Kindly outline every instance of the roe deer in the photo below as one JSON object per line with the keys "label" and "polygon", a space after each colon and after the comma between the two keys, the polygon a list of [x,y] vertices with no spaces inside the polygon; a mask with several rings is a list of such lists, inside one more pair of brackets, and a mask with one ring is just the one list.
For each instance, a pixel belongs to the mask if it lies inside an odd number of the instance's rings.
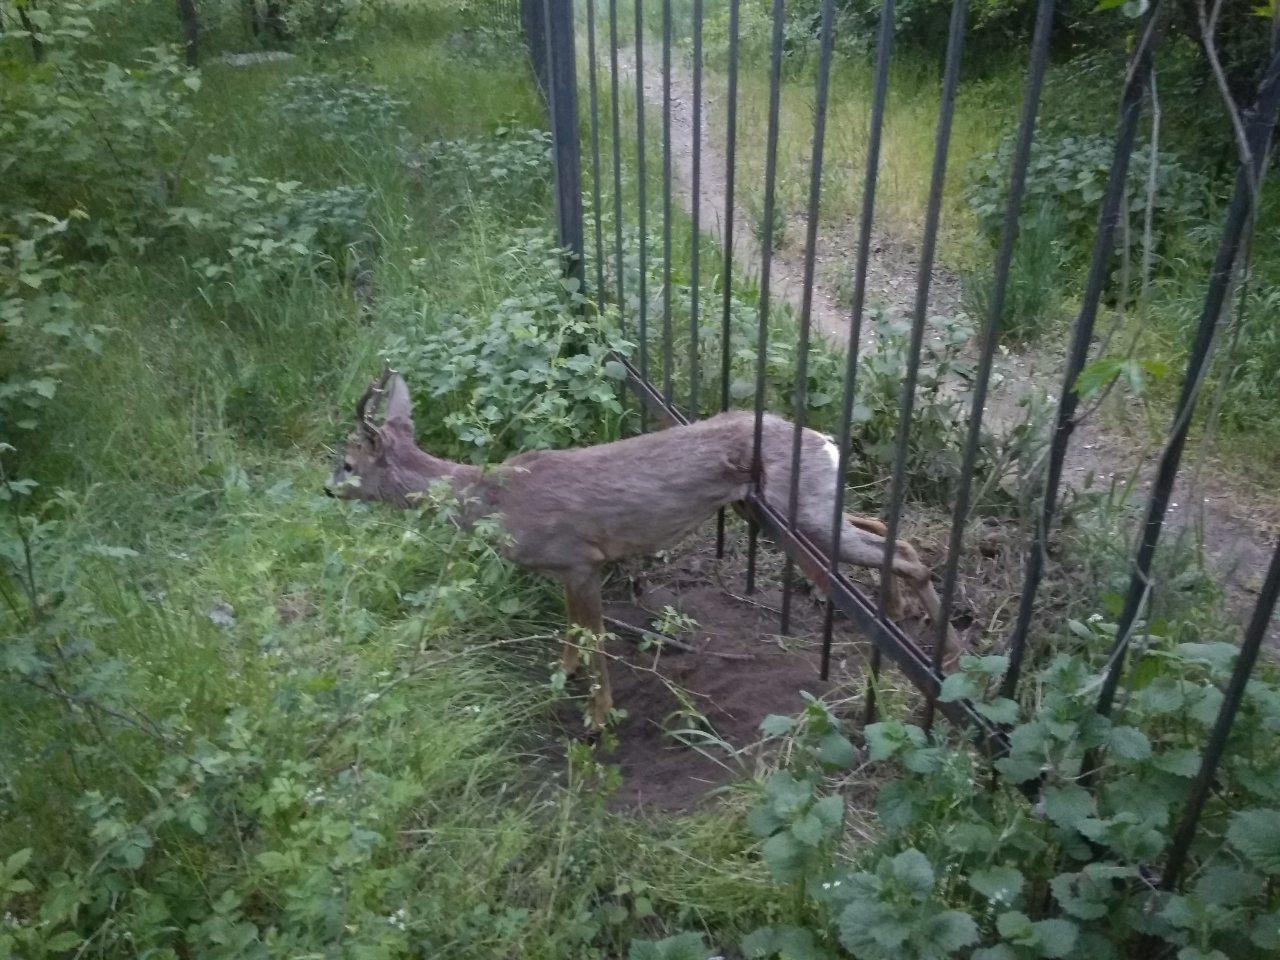
{"label": "roe deer", "polygon": [[[602,636],[602,567],[607,562],[657,551],[688,535],[719,508],[745,499],[751,485],[754,416],[747,412],[730,412],[684,425],[592,447],[524,452],[486,470],[431,456],[417,447],[408,387],[402,377],[389,371],[370,385],[356,406],[356,426],[325,490],[335,497],[387,502],[405,508],[437,482],[446,481],[460,497],[464,525],[492,515],[508,536],[503,553],[517,564],[563,582],[571,624]],[[836,485],[837,447],[822,433],[803,431],[797,527],[818,546],[829,547]],[[765,416],[762,437],[762,484],[765,501],[786,515],[794,425],[779,417]],[[840,560],[877,570],[882,565],[885,527],[876,519],[849,516],[841,534]],[[937,622],[941,608],[928,571],[909,544],[898,541],[892,570],[914,590],[928,615]],[[605,657],[598,656],[589,718],[599,728],[613,707]],[[579,646],[570,635],[563,648],[563,666],[567,676],[579,667]],[[381,426],[374,421],[383,399],[387,410]],[[948,626],[949,645],[956,654],[954,635]]]}

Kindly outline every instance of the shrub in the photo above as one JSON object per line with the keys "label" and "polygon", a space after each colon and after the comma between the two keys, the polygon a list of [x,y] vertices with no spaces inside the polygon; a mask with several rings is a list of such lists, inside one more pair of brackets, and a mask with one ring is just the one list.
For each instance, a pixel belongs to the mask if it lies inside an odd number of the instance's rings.
{"label": "shrub", "polygon": [[[0,451],[6,446],[21,448],[28,438],[38,437],[42,408],[54,397],[73,351],[98,351],[105,329],[85,324],[80,315],[80,305],[63,287],[72,270],[57,252],[57,245],[70,224],[46,214],[30,212],[0,218]],[[0,500],[6,492],[0,488]]]}
{"label": "shrub", "polygon": [[275,181],[259,177],[240,178],[238,165],[232,157],[211,157],[217,172],[204,185],[203,205],[169,208],[168,225],[181,231],[196,255],[192,265],[204,281],[226,281],[242,295],[301,268],[344,265],[350,252],[374,239],[367,222],[370,193],[366,188],[342,185],[326,189],[306,189],[298,181]]}
{"label": "shrub", "polygon": [[[16,80],[8,70],[0,91],[0,169],[3,173],[0,214],[35,208],[68,222],[62,241],[107,251],[145,244],[167,203],[190,141],[191,95],[201,85],[199,76],[186,70],[169,47],[143,49],[127,65],[95,59],[95,39],[90,22],[76,16],[77,7],[68,14],[42,14],[49,40],[46,63],[38,69],[20,69]],[[0,34],[0,55],[11,40]]]}
{"label": "shrub", "polygon": [[360,80],[352,71],[329,75],[301,75],[288,78],[274,100],[282,118],[292,126],[328,142],[353,142],[374,133],[381,135],[394,131],[406,102],[392,96],[385,86]]}
{"label": "shrub", "polygon": [[[1067,260],[1078,265],[1090,254],[1115,142],[1104,136],[1054,136],[1047,131],[1033,143],[1027,174],[1024,207],[1031,217],[1048,216],[1061,224],[1061,250]],[[1204,216],[1208,195],[1206,178],[1187,169],[1175,155],[1161,151],[1157,155],[1154,229],[1157,248],[1177,230],[1185,229],[1186,222]],[[1007,136],[995,151],[978,159],[969,174],[968,201],[988,235],[995,237],[1000,229],[1006,201],[1014,138]],[[1131,215],[1141,216],[1146,207],[1151,155],[1149,146],[1136,147],[1129,166],[1126,201]],[[1123,240],[1117,230],[1117,244]]]}
{"label": "shrub", "polygon": [[443,217],[451,217],[479,198],[504,205],[506,212],[520,216],[522,211],[540,210],[548,195],[547,188],[551,166],[551,135],[548,131],[505,125],[497,128],[491,136],[481,139],[434,141],[423,152],[409,148],[401,152],[409,171],[428,181],[437,197],[454,197],[440,212]]}
{"label": "shrub", "polygon": [[385,350],[390,361],[414,385],[419,404],[427,407],[418,418],[419,429],[437,449],[453,449],[461,458],[479,461],[497,460],[517,450],[582,445],[616,434],[622,408],[608,375],[610,350],[625,348],[596,318],[588,317],[576,281],[562,277],[562,255],[543,230],[523,230],[497,262],[508,273],[501,300],[484,314],[425,316],[405,334],[391,338]]}

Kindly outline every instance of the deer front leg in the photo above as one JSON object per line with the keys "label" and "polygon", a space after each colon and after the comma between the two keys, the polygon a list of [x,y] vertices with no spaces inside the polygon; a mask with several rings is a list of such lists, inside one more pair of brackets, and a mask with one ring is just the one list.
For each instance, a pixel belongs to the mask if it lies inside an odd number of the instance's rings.
{"label": "deer front leg", "polygon": [[[565,581],[570,621],[572,625],[589,632],[597,638],[600,646],[591,661],[593,670],[590,712],[591,726],[598,730],[603,727],[613,707],[604,641],[604,630],[600,570],[594,567],[584,567],[570,572]],[[568,661],[570,646],[573,650],[572,658],[576,669],[579,649],[571,638],[566,644],[565,656]]]}

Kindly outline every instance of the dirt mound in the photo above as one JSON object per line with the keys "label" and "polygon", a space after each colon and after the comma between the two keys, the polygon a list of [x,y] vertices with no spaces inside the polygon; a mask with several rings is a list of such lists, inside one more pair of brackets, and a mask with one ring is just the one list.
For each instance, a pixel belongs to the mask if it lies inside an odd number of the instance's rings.
{"label": "dirt mound", "polygon": [[714,527],[695,536],[676,554],[645,562],[611,581],[605,616],[642,630],[651,630],[667,607],[697,622],[697,628],[680,631],[679,639],[698,652],[644,646],[637,634],[612,625],[611,669],[615,704],[627,712],[616,728],[617,746],[606,760],[619,766],[624,780],[615,802],[619,807],[673,810],[692,808],[724,784],[751,773],[758,761],[759,721],[771,713],[794,715],[803,705],[802,691],[821,697],[847,687],[850,693],[862,689],[859,680],[871,646],[837,614],[830,682],[819,680],[824,602],[797,572],[793,597],[791,634],[778,635],[783,556],[762,543],[756,593],[745,596],[745,543],[732,543],[725,559],[715,558]]}

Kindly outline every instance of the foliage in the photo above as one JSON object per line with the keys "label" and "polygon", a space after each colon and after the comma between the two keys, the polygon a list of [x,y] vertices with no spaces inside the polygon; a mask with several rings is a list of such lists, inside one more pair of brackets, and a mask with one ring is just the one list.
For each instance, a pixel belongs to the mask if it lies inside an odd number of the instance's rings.
{"label": "foliage", "polygon": [[[105,329],[84,321],[78,300],[66,289],[66,281],[72,270],[57,251],[57,244],[70,223],[39,212],[0,218],[0,446],[22,447],[39,435],[42,409],[54,398],[69,357],[77,351],[99,352]],[[0,499],[7,499],[7,489],[0,489]]]}
{"label": "foliage", "polygon": [[[1096,231],[1098,215],[1114,150],[1114,140],[1104,136],[1056,136],[1046,130],[1033,144],[1027,172],[1024,200],[1024,220],[1047,216],[1060,225],[1060,250],[1065,257],[1077,263],[1088,257]],[[1156,155],[1156,189],[1154,195],[1154,237],[1158,248],[1170,242],[1187,222],[1205,216],[1208,193],[1205,177],[1188,169],[1175,155],[1160,150]],[[1013,146],[1013,136],[1007,136],[993,153],[981,157],[970,172],[969,203],[987,233],[995,237],[1003,220]],[[1130,162],[1126,187],[1127,209],[1138,223],[1147,205],[1147,184],[1152,161],[1150,146],[1136,147]],[[1124,242],[1118,230],[1117,244]]]}
{"label": "foliage", "polygon": [[[70,223],[65,240],[116,253],[124,242],[136,248],[145,245],[171,196],[177,174],[190,146],[191,96],[200,87],[200,76],[185,69],[170,48],[156,47],[139,50],[124,64],[96,58],[97,35],[83,5],[71,4],[56,11],[31,10],[47,41],[45,60],[38,69],[23,69],[0,85],[0,214],[12,215],[24,209],[37,209]],[[0,68],[19,42],[17,34],[0,34]]]}
{"label": "foliage", "polygon": [[446,217],[454,216],[468,204],[482,198],[491,203],[505,203],[519,211],[539,210],[547,197],[546,184],[551,168],[551,135],[546,131],[505,124],[496,128],[491,136],[479,139],[437,141],[428,145],[425,151],[412,150],[404,152],[404,159],[410,171],[432,184],[439,194],[454,198],[440,213]]}
{"label": "foliage", "polygon": [[361,80],[351,70],[335,74],[298,75],[287,78],[275,98],[276,107],[284,121],[292,126],[328,142],[349,142],[362,139],[372,134],[384,135],[395,130],[406,101],[393,97],[385,86]]}
{"label": "foliage", "polygon": [[[976,789],[986,761],[963,742],[930,740],[920,728],[894,719],[871,724],[865,732],[869,758],[892,776],[880,786],[876,805],[885,836],[857,858],[859,869],[852,871],[831,854],[813,856],[799,872],[760,850],[779,884],[800,887],[816,920],[804,931],[815,950],[789,951],[768,938],[743,944],[750,956],[821,956],[838,943],[861,957],[933,958],[950,956],[981,942],[974,959],[1119,957],[1144,937],[1155,937],[1187,957],[1264,957],[1275,949],[1276,892],[1264,879],[1280,868],[1274,828],[1280,781],[1275,742],[1280,732],[1280,689],[1269,679],[1252,680],[1219,775],[1219,788],[1205,813],[1192,881],[1184,892],[1160,892],[1144,880],[1158,862],[1200,763],[1199,748],[1216,717],[1237,650],[1226,643],[1171,643],[1156,636],[1136,668],[1130,691],[1109,719],[1093,711],[1098,679],[1085,657],[1060,653],[1033,681],[1034,716],[1019,722],[1017,704],[989,693],[1008,667],[1006,657],[966,657],[942,687],[941,700],[973,699],[988,718],[1010,726],[1011,753],[995,763],[1001,777],[988,789]],[[1088,652],[1107,647],[1115,628],[1096,620],[1073,627],[1093,636]],[[1101,757],[1091,790],[1081,783],[1087,756]],[[1017,787],[1027,782],[1039,787],[1039,800],[1032,806]],[[774,817],[769,792],[750,817]],[[771,718],[766,734],[786,727]]]}
{"label": "foliage", "polygon": [[[1002,340],[1027,341],[1038,337],[1056,319],[1055,312],[1061,297],[1058,289],[1060,268],[1059,222],[1052,206],[1045,206],[1023,218],[1006,282],[1005,297],[1000,326]],[[963,285],[966,312],[983,324],[990,313],[995,278],[987,272],[968,277]]]}
{"label": "foliage", "polygon": [[242,178],[234,158],[213,156],[209,160],[216,172],[203,185],[203,204],[196,206],[172,207],[167,212],[169,225],[184,234],[197,256],[191,265],[203,282],[234,280],[230,287],[241,298],[297,270],[326,264],[344,266],[349,257],[374,239],[367,222],[370,197],[366,189],[346,184],[326,189],[305,189],[299,181],[274,181],[260,177]]}
{"label": "foliage", "polygon": [[508,293],[486,316],[429,315],[386,344],[388,360],[413,384],[420,408],[419,430],[439,447],[476,461],[497,460],[516,450],[575,445],[615,433],[623,409],[608,376],[611,350],[626,348],[598,320],[587,316],[576,280],[562,277],[562,256],[541,229],[517,232],[499,258],[509,272]]}

